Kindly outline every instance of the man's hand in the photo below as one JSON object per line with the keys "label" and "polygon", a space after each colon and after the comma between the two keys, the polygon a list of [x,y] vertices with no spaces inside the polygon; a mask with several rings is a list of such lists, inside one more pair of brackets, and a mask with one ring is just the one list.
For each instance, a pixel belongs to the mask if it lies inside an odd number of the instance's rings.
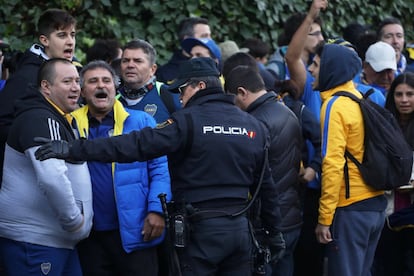
{"label": "man's hand", "polygon": [[330,230],[330,226],[322,225],[323,224],[318,224],[315,230],[316,237],[319,243],[327,244],[333,240],[331,234]]}
{"label": "man's hand", "polygon": [[67,159],[69,158],[69,152],[70,146],[68,142],[63,140],[53,140],[53,141],[49,139],[41,137],[35,137],[34,140],[35,142],[44,144],[41,147],[36,150],[35,155],[36,159],[42,161],[50,158]]}
{"label": "man's hand", "polygon": [[326,9],[328,5],[328,1],[326,0],[314,0],[312,4],[308,13],[309,16],[314,20],[318,17],[321,10],[325,10]]}
{"label": "man's hand", "polygon": [[307,167],[302,170],[301,169],[300,178],[300,182],[303,183],[307,183],[315,179],[316,175],[316,171],[312,168],[311,167]]}
{"label": "man's hand", "polygon": [[145,219],[143,228],[142,233],[144,237],[144,241],[149,241],[153,239],[158,238],[162,234],[165,227],[165,222],[164,217],[156,213],[150,212]]}

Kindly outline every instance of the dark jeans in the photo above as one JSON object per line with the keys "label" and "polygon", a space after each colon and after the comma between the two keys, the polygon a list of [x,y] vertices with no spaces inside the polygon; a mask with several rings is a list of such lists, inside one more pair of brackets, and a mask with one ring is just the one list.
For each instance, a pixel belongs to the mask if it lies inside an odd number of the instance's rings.
{"label": "dark jeans", "polygon": [[112,231],[92,231],[88,238],[79,243],[78,248],[79,256],[84,276],[157,276],[158,270],[157,252],[155,247],[134,251],[130,253],[126,253],[122,246],[120,235],[118,230]]}
{"label": "dark jeans", "polygon": [[298,242],[294,251],[294,276],[323,276],[323,265],[325,245],[319,243],[316,239],[315,230],[318,219],[318,214],[320,193],[319,189],[306,188],[303,197],[304,206],[303,209],[303,221],[302,230],[300,234]]}
{"label": "dark jeans", "polygon": [[286,250],[283,256],[272,268],[272,276],[291,276],[293,275],[294,267],[294,262],[293,253],[299,238],[301,230],[302,229],[298,228],[291,231],[285,232],[283,232],[283,237],[285,241],[286,246]]}

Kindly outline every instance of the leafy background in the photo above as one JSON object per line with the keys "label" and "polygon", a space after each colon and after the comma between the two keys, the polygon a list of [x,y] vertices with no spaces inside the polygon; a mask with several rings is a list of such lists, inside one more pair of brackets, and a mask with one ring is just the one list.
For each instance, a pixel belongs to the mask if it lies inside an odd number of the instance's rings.
{"label": "leafy background", "polygon": [[[68,0],[32,1],[0,0],[0,37],[11,44],[14,50],[24,50],[32,43],[38,41],[35,36],[36,22],[40,14],[48,8],[60,8],[68,10],[78,20],[77,48],[76,55],[80,60],[84,61],[86,49],[91,46],[96,38],[116,38],[122,43],[134,38],[141,38],[149,41],[158,51],[158,63],[163,63],[171,56],[171,51],[177,47],[176,29],[179,21],[188,16],[201,16],[209,19],[214,39],[218,42],[230,39],[240,43],[249,37],[258,37],[269,43],[272,48],[276,48],[278,35],[282,30],[284,21],[295,12],[304,12],[308,10],[311,1],[296,0],[209,0],[149,0],[145,1],[127,0]],[[388,16],[392,15],[398,18],[403,22],[406,33],[406,41],[412,41],[414,37],[413,23],[414,5],[414,0],[346,0],[329,0],[329,9],[321,14],[324,21],[324,30],[327,36],[332,37],[340,35],[343,27],[352,22],[357,22],[375,27],[378,22]]]}

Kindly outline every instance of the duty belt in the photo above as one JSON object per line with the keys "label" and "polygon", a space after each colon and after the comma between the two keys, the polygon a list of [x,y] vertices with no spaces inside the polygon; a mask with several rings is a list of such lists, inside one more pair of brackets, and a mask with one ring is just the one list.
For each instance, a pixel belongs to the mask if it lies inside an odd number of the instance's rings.
{"label": "duty belt", "polygon": [[182,204],[173,203],[172,213],[184,213],[189,221],[194,222],[202,220],[211,218],[226,217],[233,217],[234,213],[242,209],[246,205],[241,203],[236,205],[218,206],[212,206],[211,204],[189,203],[185,204],[181,203]]}

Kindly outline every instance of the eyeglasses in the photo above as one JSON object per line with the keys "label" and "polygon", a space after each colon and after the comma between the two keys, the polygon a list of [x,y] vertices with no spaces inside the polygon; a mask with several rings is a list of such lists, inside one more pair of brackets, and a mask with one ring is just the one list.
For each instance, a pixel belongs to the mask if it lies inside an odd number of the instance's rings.
{"label": "eyeglasses", "polygon": [[316,32],[308,33],[308,35],[313,36],[322,36],[322,31],[314,31]]}
{"label": "eyeglasses", "polygon": [[178,92],[179,90],[180,94],[183,94],[185,89],[189,84],[190,86],[190,82],[187,82],[182,85],[178,87]]}

